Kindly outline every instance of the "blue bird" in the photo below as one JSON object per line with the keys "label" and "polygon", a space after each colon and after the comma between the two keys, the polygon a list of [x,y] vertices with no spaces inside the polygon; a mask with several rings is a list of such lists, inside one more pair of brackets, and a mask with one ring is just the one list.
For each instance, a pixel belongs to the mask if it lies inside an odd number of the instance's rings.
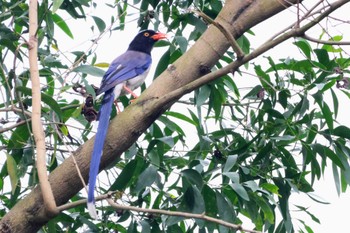
{"label": "blue bird", "polygon": [[110,114],[112,110],[112,106],[115,99],[122,95],[129,93],[135,97],[135,95],[132,91],[142,85],[148,73],[152,62],[151,51],[155,42],[161,39],[167,38],[165,34],[151,30],[144,30],[139,32],[130,44],[126,52],[121,55],[114,60],[103,77],[100,87],[96,94],[97,95],[104,93],[104,95],[99,112],[98,120],[99,122],[94,144],[90,165],[88,192],[88,201],[87,206],[91,217],[96,219],[97,215],[95,205],[94,190],[99,169],[100,161],[102,155],[104,142],[108,130]]}

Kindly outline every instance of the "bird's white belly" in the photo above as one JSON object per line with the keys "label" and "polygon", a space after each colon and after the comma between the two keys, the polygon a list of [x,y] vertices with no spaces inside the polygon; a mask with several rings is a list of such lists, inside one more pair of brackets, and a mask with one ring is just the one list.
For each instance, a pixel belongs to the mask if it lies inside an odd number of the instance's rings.
{"label": "bird's white belly", "polygon": [[128,87],[130,90],[134,90],[141,86],[144,82],[148,74],[149,70],[149,69],[144,72],[144,73],[126,81],[115,86],[114,92],[115,96],[115,98],[119,98],[117,97],[122,96],[130,93],[126,91],[123,87],[124,85]]}

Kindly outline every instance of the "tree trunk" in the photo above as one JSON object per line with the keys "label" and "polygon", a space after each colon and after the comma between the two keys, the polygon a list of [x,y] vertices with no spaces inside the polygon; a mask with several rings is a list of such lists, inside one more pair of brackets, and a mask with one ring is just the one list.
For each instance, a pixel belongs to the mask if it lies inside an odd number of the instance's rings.
{"label": "tree trunk", "polygon": [[[103,169],[129,148],[148,127],[176,100],[161,106],[157,104],[162,96],[202,76],[216,63],[229,47],[228,41],[225,37],[215,26],[211,25],[198,41],[181,57],[151,84],[137,100],[115,118],[111,122],[104,148],[104,153],[101,162],[100,168]],[[236,39],[253,26],[282,11],[299,0],[228,0],[216,20],[231,32]],[[44,207],[41,191],[38,185],[22,200],[17,203],[0,221],[0,232],[10,232],[15,233],[36,232],[53,217],[48,214]],[[67,159],[50,174],[49,178],[57,205],[65,204],[72,197],[81,190],[83,186],[78,176],[72,157]],[[94,138],[92,138],[74,152],[75,159],[83,177],[87,182],[89,169],[90,155],[92,151]]]}

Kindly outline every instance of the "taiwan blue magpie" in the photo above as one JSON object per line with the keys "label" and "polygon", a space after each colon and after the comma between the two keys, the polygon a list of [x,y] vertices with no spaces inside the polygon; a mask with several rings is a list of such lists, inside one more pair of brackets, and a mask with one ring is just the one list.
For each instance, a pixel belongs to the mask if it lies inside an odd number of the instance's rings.
{"label": "taiwan blue magpie", "polygon": [[151,30],[144,30],[139,32],[130,44],[126,52],[121,55],[114,60],[103,77],[100,87],[96,93],[96,95],[104,93],[104,95],[99,112],[98,119],[99,122],[94,144],[90,165],[88,192],[88,201],[87,205],[90,216],[96,219],[97,215],[95,205],[94,190],[99,169],[100,161],[102,155],[104,142],[107,132],[109,124],[109,120],[114,100],[120,96],[129,93],[136,97],[136,96],[132,91],[142,85],[148,73],[152,62],[151,51],[156,41],[166,38],[166,34],[165,34]]}

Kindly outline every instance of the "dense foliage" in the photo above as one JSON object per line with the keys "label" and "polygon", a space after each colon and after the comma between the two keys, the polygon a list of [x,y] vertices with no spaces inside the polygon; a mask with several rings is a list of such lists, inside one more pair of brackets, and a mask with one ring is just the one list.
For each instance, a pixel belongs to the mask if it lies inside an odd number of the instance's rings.
{"label": "dense foliage", "polygon": [[[158,119],[119,160],[99,176],[98,191],[102,194],[112,190],[118,203],[139,207],[204,214],[232,223],[245,225],[244,219],[250,219],[256,230],[272,232],[312,232],[308,222],[294,219],[289,200],[292,192],[307,193],[315,201],[319,201],[312,196],[314,182],[323,176],[325,169],[332,169],[336,187],[333,192],[344,193],[350,183],[349,148],[350,126],[336,120],[341,106],[339,98],[349,104],[349,55],[341,45],[317,44],[298,37],[289,45],[299,50],[299,56],[292,57],[281,52],[280,59],[268,56],[241,67],[239,71],[202,86],[193,93],[185,96]],[[48,171],[52,171],[76,149],[93,135],[93,123],[87,121],[80,112],[88,93],[95,98],[94,87],[87,78],[93,76],[102,77],[108,64],[101,62],[96,49],[103,38],[135,25],[135,19],[139,29],[150,28],[167,32],[173,36],[169,41],[156,44],[165,51],[156,66],[154,78],[189,49],[208,27],[207,23],[190,10],[197,9],[214,19],[225,4],[221,1],[129,1],[44,0],[39,3],[38,17],[40,25],[38,30],[40,74],[42,86],[42,119],[44,123],[48,160]],[[38,182],[35,164],[35,147],[30,124],[31,100],[31,85],[27,59],[28,9],[27,1],[0,1],[0,61],[1,99],[0,103],[1,129],[2,169],[0,174],[1,204],[0,216],[4,216],[22,197],[26,196]],[[97,232],[160,232],[165,229],[170,232],[208,232],[235,232],[227,228],[208,221],[126,211],[117,211],[104,202],[99,207],[102,218],[98,221],[91,220],[84,205],[66,210],[48,223],[42,230],[48,232],[72,232],[90,229]],[[60,46],[67,40],[56,35],[60,33],[73,39],[80,30],[69,25],[72,20],[80,22],[90,29],[94,37],[88,39],[89,48],[85,50],[60,51]],[[236,40],[246,54],[252,51],[250,40],[256,40],[253,29]],[[230,48],[212,70],[218,69],[235,60],[235,54]],[[92,13],[100,5],[113,11],[109,21]],[[342,34],[329,34],[325,31],[319,35],[319,39],[342,42]],[[318,218],[302,206],[293,207],[318,222]],[[250,79],[249,89],[242,88],[241,78]],[[87,194],[83,189],[71,201],[84,198]],[[130,99],[121,96],[120,100],[126,108]],[[100,97],[97,97],[94,107],[98,111]]]}

